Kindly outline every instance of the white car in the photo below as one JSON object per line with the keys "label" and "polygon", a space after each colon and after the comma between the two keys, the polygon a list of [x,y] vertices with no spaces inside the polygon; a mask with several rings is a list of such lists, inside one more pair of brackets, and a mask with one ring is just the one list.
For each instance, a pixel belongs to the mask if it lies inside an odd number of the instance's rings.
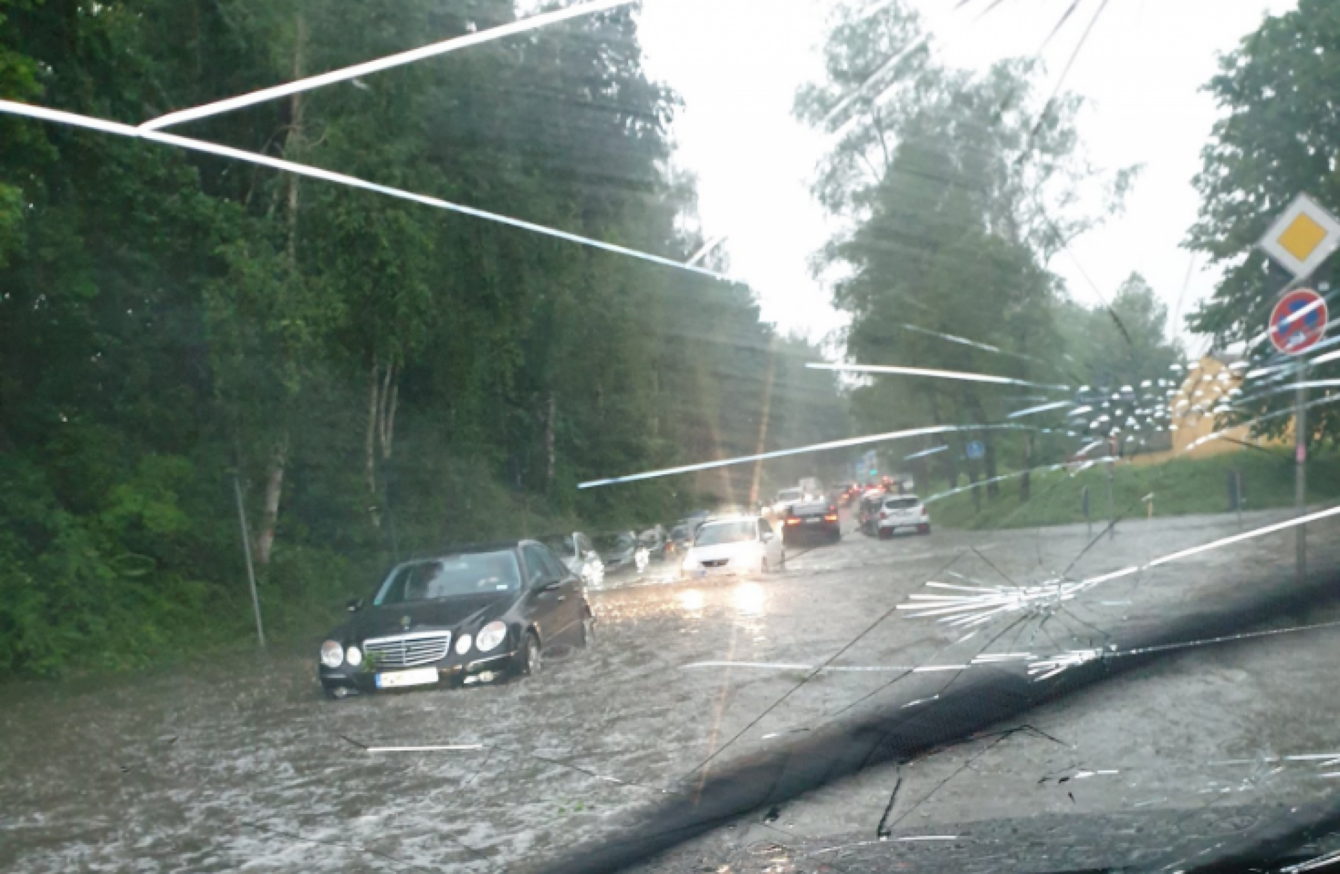
{"label": "white car", "polygon": [[759,574],[782,569],[786,560],[782,539],[772,528],[768,521],[759,516],[737,516],[708,521],[699,529],[681,564],[681,574],[686,577],[704,577],[720,575]]}
{"label": "white car", "polygon": [[920,534],[931,534],[931,521],[926,507],[916,495],[903,495],[890,495],[885,498],[878,513],[877,524],[880,538],[890,537],[900,528],[913,528]]}

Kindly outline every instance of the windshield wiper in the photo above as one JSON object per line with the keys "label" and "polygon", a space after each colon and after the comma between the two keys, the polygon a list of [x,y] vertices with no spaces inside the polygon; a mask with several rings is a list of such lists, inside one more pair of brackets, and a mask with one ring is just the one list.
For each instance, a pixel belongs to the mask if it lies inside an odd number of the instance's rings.
{"label": "windshield wiper", "polygon": [[605,839],[543,869],[548,874],[615,872],[760,809],[778,805],[879,764],[909,762],[1024,716],[1034,709],[1140,667],[1186,651],[1185,641],[1214,640],[1225,645],[1233,637],[1282,617],[1303,614],[1338,600],[1340,573],[1316,573],[1301,585],[1288,576],[1245,597],[1225,599],[1214,610],[1194,612],[1125,636],[1124,658],[1098,658],[1078,664],[1046,680],[1034,680],[1022,672],[975,671],[931,704],[905,711],[901,699],[871,706],[867,713],[820,725],[772,748],[714,768],[707,777],[697,776],[681,794],[653,806],[615,838]]}

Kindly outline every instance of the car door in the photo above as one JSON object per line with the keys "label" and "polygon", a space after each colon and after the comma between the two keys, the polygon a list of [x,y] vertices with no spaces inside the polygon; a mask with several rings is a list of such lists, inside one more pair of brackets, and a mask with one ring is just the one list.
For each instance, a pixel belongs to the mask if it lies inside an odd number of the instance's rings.
{"label": "car door", "polygon": [[570,573],[547,547],[540,546],[539,559],[545,569],[546,585],[557,586],[547,592],[556,594],[555,624],[551,632],[551,639],[572,638],[577,632],[583,619],[584,585],[579,576]]}
{"label": "car door", "polygon": [[555,636],[559,635],[568,621],[566,617],[567,598],[560,584],[561,576],[553,572],[546,559],[550,554],[546,547],[533,543],[526,543],[521,549],[525,566],[526,580],[526,600],[529,617],[539,629],[543,645],[547,646]]}

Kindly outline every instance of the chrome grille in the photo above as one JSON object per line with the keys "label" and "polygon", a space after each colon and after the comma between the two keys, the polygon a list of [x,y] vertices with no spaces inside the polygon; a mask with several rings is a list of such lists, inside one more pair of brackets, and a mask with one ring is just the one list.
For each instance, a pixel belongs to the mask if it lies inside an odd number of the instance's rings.
{"label": "chrome grille", "polygon": [[405,667],[438,661],[448,653],[452,633],[432,631],[412,633],[364,640],[364,653],[373,656],[374,667]]}

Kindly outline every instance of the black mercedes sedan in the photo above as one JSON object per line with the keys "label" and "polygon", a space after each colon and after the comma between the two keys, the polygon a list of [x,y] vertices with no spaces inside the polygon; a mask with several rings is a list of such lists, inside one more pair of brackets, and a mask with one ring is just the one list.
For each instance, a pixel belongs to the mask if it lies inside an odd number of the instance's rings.
{"label": "black mercedes sedan", "polygon": [[430,558],[412,560],[394,567],[369,601],[361,598],[348,604],[352,615],[321,643],[318,674],[325,692],[335,698],[381,690],[445,684],[487,683],[510,676],[538,674],[543,654],[555,645],[588,645],[593,631],[593,618],[582,582],[546,546],[531,540],[458,548]]}

